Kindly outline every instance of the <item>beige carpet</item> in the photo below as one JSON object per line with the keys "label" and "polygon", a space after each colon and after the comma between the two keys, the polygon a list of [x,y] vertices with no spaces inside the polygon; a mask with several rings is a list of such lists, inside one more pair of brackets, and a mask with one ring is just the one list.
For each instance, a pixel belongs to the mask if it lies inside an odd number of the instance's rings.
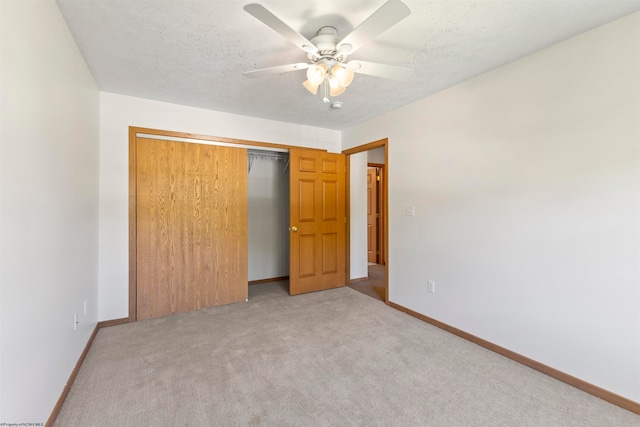
{"label": "beige carpet", "polygon": [[450,426],[640,426],[640,417],[449,334],[402,313],[347,287],[289,298],[284,283],[252,285],[248,302],[107,328],[100,330],[58,417],[56,426]]}

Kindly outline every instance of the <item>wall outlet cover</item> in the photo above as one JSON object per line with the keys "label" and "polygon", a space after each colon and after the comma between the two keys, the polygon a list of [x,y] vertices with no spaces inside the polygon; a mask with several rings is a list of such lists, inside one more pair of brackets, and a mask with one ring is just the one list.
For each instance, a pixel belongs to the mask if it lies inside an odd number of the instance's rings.
{"label": "wall outlet cover", "polygon": [[427,288],[428,292],[433,293],[435,293],[435,281],[429,280],[427,284]]}

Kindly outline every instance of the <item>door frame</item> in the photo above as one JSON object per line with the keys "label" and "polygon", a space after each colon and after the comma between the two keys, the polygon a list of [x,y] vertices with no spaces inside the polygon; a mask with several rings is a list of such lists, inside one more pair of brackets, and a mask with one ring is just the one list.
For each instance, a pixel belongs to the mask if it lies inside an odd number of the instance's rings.
{"label": "door frame", "polygon": [[385,169],[386,175],[382,181],[382,190],[381,195],[383,206],[382,212],[383,214],[383,223],[381,229],[383,233],[382,260],[384,261],[386,285],[385,290],[385,304],[389,304],[389,281],[388,240],[388,180],[389,172],[388,149],[388,137],[382,139],[348,149],[341,152],[346,155],[346,213],[347,217],[346,230],[347,235],[346,244],[346,281],[351,284],[350,271],[350,261],[351,257],[350,238],[350,222],[351,218],[350,211],[350,181],[351,176],[350,167],[350,155],[359,153],[378,148],[384,147],[385,153]]}
{"label": "door frame", "polygon": [[[137,211],[136,207],[137,195],[137,187],[136,183],[137,171],[137,134],[155,135],[161,137],[196,140],[224,145],[240,145],[246,147],[259,147],[283,149],[302,148],[307,148],[281,144],[214,136],[139,127],[129,126],[129,177],[129,192],[128,197],[129,209],[129,307],[128,322],[133,322],[137,320]],[[327,149],[308,148],[321,152],[327,152]]]}

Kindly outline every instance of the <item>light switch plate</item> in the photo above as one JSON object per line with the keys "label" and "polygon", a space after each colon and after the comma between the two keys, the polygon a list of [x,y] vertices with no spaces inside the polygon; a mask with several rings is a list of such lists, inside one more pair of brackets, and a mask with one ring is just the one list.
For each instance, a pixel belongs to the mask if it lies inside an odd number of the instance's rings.
{"label": "light switch plate", "polygon": [[405,216],[415,216],[415,206],[411,205],[407,205],[409,206],[405,206]]}

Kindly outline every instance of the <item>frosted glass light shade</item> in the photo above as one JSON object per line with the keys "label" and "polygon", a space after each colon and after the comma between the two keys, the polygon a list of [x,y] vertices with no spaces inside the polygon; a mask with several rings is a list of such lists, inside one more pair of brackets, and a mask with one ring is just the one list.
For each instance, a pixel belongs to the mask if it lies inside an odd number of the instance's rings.
{"label": "frosted glass light shade", "polygon": [[326,75],[327,71],[327,67],[323,64],[315,64],[308,68],[307,73],[307,77],[310,82],[315,85],[320,85],[324,79]]}
{"label": "frosted glass light shade", "polygon": [[311,81],[307,80],[304,83],[303,81],[303,86],[311,93],[316,96],[319,85],[319,84],[314,85]]}
{"label": "frosted glass light shade", "polygon": [[340,86],[339,85],[336,89],[332,88],[330,88],[330,96],[334,97],[339,95],[345,92],[346,89],[344,87]]}
{"label": "frosted glass light shade", "polygon": [[350,69],[345,68],[339,65],[335,65],[331,71],[333,76],[335,76],[342,87],[346,88],[353,81],[354,75],[354,71]]}
{"label": "frosted glass light shade", "polygon": [[337,96],[341,94],[345,91],[345,87],[341,86],[337,78],[333,76],[332,75],[329,79],[329,88],[330,96],[335,97],[333,96]]}

